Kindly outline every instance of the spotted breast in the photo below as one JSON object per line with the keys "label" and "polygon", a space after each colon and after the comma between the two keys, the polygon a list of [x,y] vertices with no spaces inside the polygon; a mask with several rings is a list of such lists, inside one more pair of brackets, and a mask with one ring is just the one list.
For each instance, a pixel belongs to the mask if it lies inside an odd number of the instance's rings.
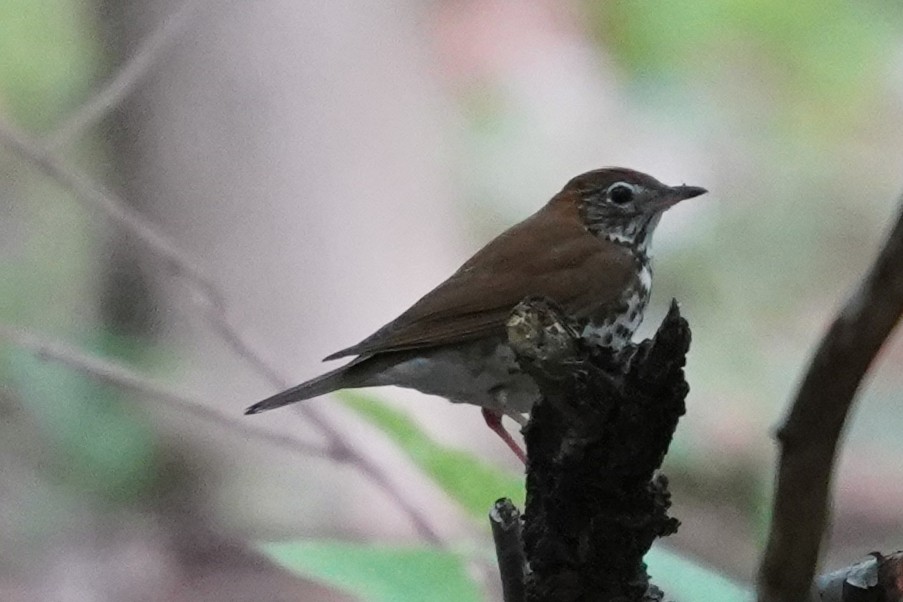
{"label": "spotted breast", "polygon": [[601,315],[592,317],[587,321],[582,333],[584,337],[597,344],[618,351],[630,342],[634,334],[641,324],[651,293],[652,270],[648,257],[639,258],[640,267],[630,287],[626,288],[615,304],[608,311]]}

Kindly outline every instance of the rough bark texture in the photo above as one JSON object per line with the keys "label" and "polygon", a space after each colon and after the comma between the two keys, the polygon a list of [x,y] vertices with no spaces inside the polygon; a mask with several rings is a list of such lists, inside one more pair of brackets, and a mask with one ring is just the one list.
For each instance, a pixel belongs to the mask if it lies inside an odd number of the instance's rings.
{"label": "rough bark texture", "polygon": [[684,412],[688,389],[683,370],[690,339],[690,329],[674,303],[654,338],[633,346],[618,355],[585,344],[557,307],[545,300],[529,299],[517,307],[508,323],[509,338],[523,368],[535,378],[545,398],[534,407],[525,435],[528,456],[527,491],[523,536],[530,571],[527,576],[527,601],[661,600],[663,594],[649,582],[643,558],[654,540],[675,532],[679,522],[667,514],[671,502],[666,478],[657,472],[667,450],[679,418]]}

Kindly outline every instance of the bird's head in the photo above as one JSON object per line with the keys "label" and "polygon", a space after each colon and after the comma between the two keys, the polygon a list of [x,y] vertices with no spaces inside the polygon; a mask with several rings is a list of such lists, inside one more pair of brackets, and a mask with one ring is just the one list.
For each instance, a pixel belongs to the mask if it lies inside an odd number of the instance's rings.
{"label": "bird's head", "polygon": [[603,168],[584,173],[571,179],[562,190],[562,194],[576,200],[581,218],[588,229],[597,235],[644,253],[650,244],[652,234],[663,212],[681,201],[704,194],[707,190],[700,187],[682,185],[670,187],[646,174],[625,168]]}

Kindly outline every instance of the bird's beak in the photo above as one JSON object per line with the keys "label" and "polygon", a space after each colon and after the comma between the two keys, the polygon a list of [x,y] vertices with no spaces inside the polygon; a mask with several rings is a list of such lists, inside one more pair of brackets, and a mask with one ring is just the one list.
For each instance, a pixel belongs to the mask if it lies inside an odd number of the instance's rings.
{"label": "bird's beak", "polygon": [[694,186],[681,185],[672,187],[664,194],[660,197],[661,201],[661,207],[666,209],[682,201],[699,196],[708,192],[705,188]]}
{"label": "bird's beak", "polygon": [[676,202],[696,197],[708,192],[707,189],[701,187],[681,185],[682,186],[676,186],[671,188],[671,193],[669,196]]}

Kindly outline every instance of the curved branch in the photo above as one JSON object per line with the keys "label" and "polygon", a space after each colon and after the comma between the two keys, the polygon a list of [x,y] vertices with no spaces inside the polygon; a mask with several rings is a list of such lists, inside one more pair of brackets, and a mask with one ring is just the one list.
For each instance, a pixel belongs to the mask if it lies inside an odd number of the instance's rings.
{"label": "curved branch", "polygon": [[257,427],[219,410],[203,399],[173,390],[142,376],[119,364],[96,357],[68,345],[48,339],[26,330],[0,324],[0,337],[44,360],[56,362],[101,382],[117,386],[160,401],[181,412],[232,431],[245,437],[274,445],[300,455],[334,459],[326,447],[305,441],[294,436],[277,433]]}
{"label": "curved branch", "polygon": [[[292,384],[279,375],[250,341],[249,337],[231,318],[223,293],[203,265],[152,222],[119,197],[110,192],[76,169],[67,166],[41,145],[9,125],[0,122],[0,145],[6,146],[36,166],[62,186],[72,192],[77,200],[90,210],[97,211],[134,236],[157,257],[165,261],[175,274],[184,278],[202,307],[211,326],[237,354],[276,389],[286,389]],[[327,438],[333,456],[340,458],[356,468],[384,492],[407,516],[421,537],[434,544],[441,545],[442,540],[423,511],[406,498],[401,487],[392,482],[384,469],[354,447],[340,430],[326,416],[311,405],[295,404],[296,410]]]}
{"label": "curved branch", "polygon": [[901,213],[885,245],[867,275],[835,319],[819,346],[798,392],[789,415],[777,435],[781,448],[773,516],[769,538],[759,575],[759,602],[789,602],[803,599],[810,590],[823,534],[826,528],[831,472],[839,439],[856,391],[873,360],[903,313],[903,205]]}
{"label": "curved branch", "polygon": [[83,207],[105,218],[132,235],[145,247],[152,252],[174,271],[199,287],[203,295],[210,296],[215,289],[200,262],[125,201],[78,170],[69,168],[42,145],[9,124],[0,121],[0,145],[5,146],[35,166],[64,189],[69,190]]}
{"label": "curved branch", "polygon": [[521,515],[510,499],[503,498],[496,501],[489,515],[502,585],[504,602],[525,602],[525,577],[526,561],[524,553],[522,534]]}
{"label": "curved branch", "polygon": [[183,5],[166,17],[157,29],[143,39],[135,53],[131,57],[104,87],[97,91],[58,125],[44,140],[45,148],[56,149],[62,147],[99,121],[133,91],[138,84],[161,58],[163,54],[177,38],[184,34],[205,3],[198,0],[186,0]]}

